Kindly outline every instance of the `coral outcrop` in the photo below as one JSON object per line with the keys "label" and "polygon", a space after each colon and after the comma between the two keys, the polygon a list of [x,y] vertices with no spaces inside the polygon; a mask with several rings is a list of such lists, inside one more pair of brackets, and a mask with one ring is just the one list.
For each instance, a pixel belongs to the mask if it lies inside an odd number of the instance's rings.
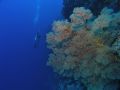
{"label": "coral outcrop", "polygon": [[106,6],[111,8],[115,10],[116,11],[120,10],[120,0],[63,0],[63,7],[62,11],[64,18],[68,19],[70,15],[71,15],[74,8],[79,7],[83,7],[90,8],[94,14],[94,15],[98,16],[96,15],[99,15],[100,11]]}
{"label": "coral outcrop", "polygon": [[[47,34],[47,38],[48,48],[52,50],[52,52],[49,56],[49,61],[48,59],[47,65],[52,67],[57,74],[61,77],[68,81],[67,83],[68,85],[62,88],[65,88],[63,89],[57,89],[60,90],[79,90],[81,89],[75,89],[74,85],[70,85],[70,82],[77,83],[82,83],[87,89],[88,90],[107,90],[104,88],[108,88],[109,84],[112,84],[109,82],[117,82],[117,86],[119,85],[120,77],[120,12],[115,13],[114,14],[112,9],[104,8],[98,16],[99,17],[94,17],[94,16],[90,10],[83,7],[78,7],[73,10],[73,14],[70,15],[71,22],[67,21],[68,20],[55,21],[53,24],[53,30]],[[76,87],[77,88],[77,84]]]}

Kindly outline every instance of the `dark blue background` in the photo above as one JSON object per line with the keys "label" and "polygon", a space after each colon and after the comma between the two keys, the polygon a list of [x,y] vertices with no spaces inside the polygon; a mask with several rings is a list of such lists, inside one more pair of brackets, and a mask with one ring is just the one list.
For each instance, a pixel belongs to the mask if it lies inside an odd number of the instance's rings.
{"label": "dark blue background", "polygon": [[[33,24],[33,20],[35,16],[36,12],[36,5],[35,0],[2,0],[0,3],[0,90],[54,90],[55,86],[54,74],[50,68],[46,66],[46,64],[48,57],[49,50],[46,47],[45,37],[47,32],[51,31],[51,25],[53,21],[54,20],[60,18],[61,11],[62,5],[62,0],[40,0],[40,14],[39,22],[36,23],[39,25],[34,26]],[[39,48],[33,48],[35,32],[39,31],[41,35],[40,46]]]}

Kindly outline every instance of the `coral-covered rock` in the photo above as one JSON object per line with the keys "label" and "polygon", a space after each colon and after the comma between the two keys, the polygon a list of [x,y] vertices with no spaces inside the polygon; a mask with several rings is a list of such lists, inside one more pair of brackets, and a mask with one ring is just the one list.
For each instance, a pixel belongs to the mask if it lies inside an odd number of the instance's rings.
{"label": "coral-covered rock", "polygon": [[102,76],[103,78],[107,78],[115,80],[120,80],[120,64],[116,63],[112,63],[114,64],[107,65],[109,66],[102,71]]}
{"label": "coral-covered rock", "polygon": [[119,35],[120,31],[119,32],[120,23],[119,25],[120,19],[118,20],[120,16],[119,12],[113,14],[113,10],[106,8],[104,8],[99,16],[93,19],[93,15],[91,11],[82,7],[78,7],[73,10],[73,14],[71,16],[71,22],[66,21],[66,20],[59,21],[55,21],[53,24],[53,30],[47,34],[47,40],[48,46],[52,51],[52,52],[49,56],[48,60],[47,65],[51,66],[58,75],[64,78],[68,78],[66,81],[72,81],[70,85],[70,82],[64,87],[60,86],[66,90],[79,90],[72,84],[78,82],[83,83],[87,90],[104,90],[105,85],[110,82],[114,80],[120,80],[120,54],[119,56],[120,49],[119,42],[118,44],[119,39]]}

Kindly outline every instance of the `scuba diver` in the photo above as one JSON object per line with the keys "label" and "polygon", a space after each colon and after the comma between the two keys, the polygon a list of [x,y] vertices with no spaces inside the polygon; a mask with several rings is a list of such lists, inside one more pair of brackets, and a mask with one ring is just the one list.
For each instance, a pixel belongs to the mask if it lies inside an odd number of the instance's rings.
{"label": "scuba diver", "polygon": [[39,32],[36,32],[34,40],[34,48],[39,48],[40,39],[41,37]]}
{"label": "scuba diver", "polygon": [[[35,31],[36,29],[40,30],[39,24],[40,14],[40,0],[35,0],[36,7],[35,12],[35,16],[33,20],[34,27]],[[40,39],[41,37],[40,32],[37,31],[34,38],[34,48],[39,48]]]}

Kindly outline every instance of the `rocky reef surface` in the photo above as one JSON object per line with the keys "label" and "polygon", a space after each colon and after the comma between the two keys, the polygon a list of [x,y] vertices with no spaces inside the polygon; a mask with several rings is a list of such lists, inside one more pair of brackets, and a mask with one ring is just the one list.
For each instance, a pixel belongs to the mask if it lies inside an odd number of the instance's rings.
{"label": "rocky reef surface", "polygon": [[70,17],[70,21],[66,20],[54,21],[52,31],[50,31],[47,35],[46,40],[48,44],[48,48],[52,50],[52,52],[50,53],[47,65],[53,68],[54,72],[58,74],[59,78],[59,81],[58,90],[120,90],[120,38],[120,12],[114,12],[114,10],[106,7],[102,9],[100,13],[97,17],[93,14],[91,10],[84,7],[75,7]]}

